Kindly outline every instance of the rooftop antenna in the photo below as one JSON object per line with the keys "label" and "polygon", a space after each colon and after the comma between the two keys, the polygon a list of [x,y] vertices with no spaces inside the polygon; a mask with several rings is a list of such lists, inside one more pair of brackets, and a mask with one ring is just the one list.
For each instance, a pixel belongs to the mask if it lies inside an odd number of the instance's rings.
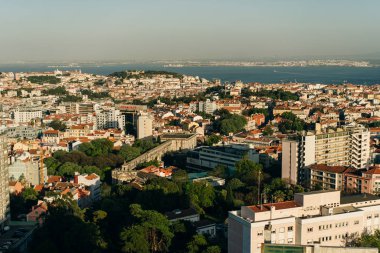
{"label": "rooftop antenna", "polygon": [[258,174],[258,203],[261,207],[262,208],[261,193],[261,188],[260,190],[261,184],[261,179],[260,174],[261,176],[261,172],[259,169]]}

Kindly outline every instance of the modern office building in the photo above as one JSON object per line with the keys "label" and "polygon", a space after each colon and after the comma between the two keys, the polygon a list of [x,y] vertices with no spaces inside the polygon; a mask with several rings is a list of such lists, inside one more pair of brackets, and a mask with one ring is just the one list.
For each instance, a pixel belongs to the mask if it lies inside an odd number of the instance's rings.
{"label": "modern office building", "polygon": [[137,119],[137,139],[141,139],[152,136],[153,132],[153,116],[146,112],[140,112]]}
{"label": "modern office building", "polygon": [[1,229],[4,225],[4,224],[8,219],[10,215],[10,206],[9,208],[10,203],[9,194],[9,186],[8,165],[8,161],[7,163],[8,155],[8,148],[6,135],[0,132],[0,227]]}
{"label": "modern office building", "polygon": [[380,198],[374,195],[366,194],[354,195],[341,197],[341,191],[321,191],[317,192],[296,193],[294,197],[294,201],[289,201],[250,206],[244,206],[239,210],[229,212],[228,225],[228,253],[257,253],[262,252],[262,243],[296,245],[309,245],[332,246],[343,247],[350,236],[355,235],[359,236],[364,232],[372,233],[379,228],[380,222]]}
{"label": "modern office building", "polygon": [[256,163],[259,163],[259,154],[252,146],[245,144],[232,144],[234,145],[214,146],[211,147],[207,146],[203,146],[189,152],[187,158],[187,167],[191,169],[200,170],[210,170],[214,169],[218,165],[222,165],[228,168],[231,172],[235,171],[235,167],[236,163],[246,157]]}
{"label": "modern office building", "polygon": [[361,127],[347,127],[345,128],[337,128],[335,131],[330,129],[325,132],[309,132],[296,136],[291,139],[283,140],[282,145],[282,178],[291,183],[295,184],[302,180],[302,168],[315,164],[323,164],[331,166],[348,166],[356,169],[367,168],[370,158],[370,135],[369,130]]}

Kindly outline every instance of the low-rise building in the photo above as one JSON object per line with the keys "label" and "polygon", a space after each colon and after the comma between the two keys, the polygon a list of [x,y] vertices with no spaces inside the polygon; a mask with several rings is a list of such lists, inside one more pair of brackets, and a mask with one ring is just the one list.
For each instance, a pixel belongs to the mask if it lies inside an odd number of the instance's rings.
{"label": "low-rise building", "polygon": [[226,167],[231,171],[235,171],[235,166],[238,161],[242,160],[245,156],[256,163],[259,163],[259,155],[256,150],[252,147],[248,145],[240,144],[232,144],[234,145],[219,146],[207,147],[205,146],[197,148],[194,150],[189,152],[187,158],[187,167],[192,169],[201,170],[210,170],[214,169],[217,165],[221,165]]}

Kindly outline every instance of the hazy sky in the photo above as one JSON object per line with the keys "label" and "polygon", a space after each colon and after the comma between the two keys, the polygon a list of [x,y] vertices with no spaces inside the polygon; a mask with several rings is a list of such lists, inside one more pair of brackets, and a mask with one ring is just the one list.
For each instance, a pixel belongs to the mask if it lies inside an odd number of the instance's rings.
{"label": "hazy sky", "polygon": [[380,52],[380,0],[374,0],[0,0],[0,62],[33,61],[135,60],[186,59],[231,59],[261,57],[318,56],[367,54]]}

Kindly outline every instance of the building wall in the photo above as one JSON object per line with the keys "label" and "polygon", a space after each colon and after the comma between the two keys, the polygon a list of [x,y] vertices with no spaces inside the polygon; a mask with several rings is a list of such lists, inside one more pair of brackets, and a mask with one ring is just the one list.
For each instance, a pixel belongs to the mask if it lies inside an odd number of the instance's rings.
{"label": "building wall", "polygon": [[298,172],[298,155],[299,157],[298,142],[296,141],[288,140],[284,140],[282,143],[282,173],[281,171],[282,178],[290,183],[294,184],[297,182]]}
{"label": "building wall", "polygon": [[141,112],[137,119],[137,139],[141,139],[152,136],[152,133],[153,129],[152,128],[153,124],[153,120],[151,115],[147,113]]}
{"label": "building wall", "polygon": [[10,202],[9,201],[9,182],[8,184],[9,179],[8,172],[7,159],[8,155],[7,144],[7,139],[5,135],[0,135],[0,227],[3,227],[4,222],[9,218],[10,207],[9,206]]}
{"label": "building wall", "polygon": [[[229,229],[228,234],[229,252],[244,252],[257,253],[261,252],[261,244],[265,242],[276,244],[284,244],[293,245],[297,244],[308,245],[317,244],[323,246],[338,246],[343,247],[347,237],[353,234],[359,235],[366,231],[372,233],[380,227],[380,200],[366,200],[365,198],[356,203],[340,204],[340,191],[329,191],[295,195],[295,202],[300,206],[291,208],[287,208],[276,210],[274,203],[270,211],[265,210],[256,212],[249,207],[242,207],[240,211],[234,211],[229,213]],[[245,241],[248,236],[250,242]],[[251,228],[248,230],[244,228]]]}

